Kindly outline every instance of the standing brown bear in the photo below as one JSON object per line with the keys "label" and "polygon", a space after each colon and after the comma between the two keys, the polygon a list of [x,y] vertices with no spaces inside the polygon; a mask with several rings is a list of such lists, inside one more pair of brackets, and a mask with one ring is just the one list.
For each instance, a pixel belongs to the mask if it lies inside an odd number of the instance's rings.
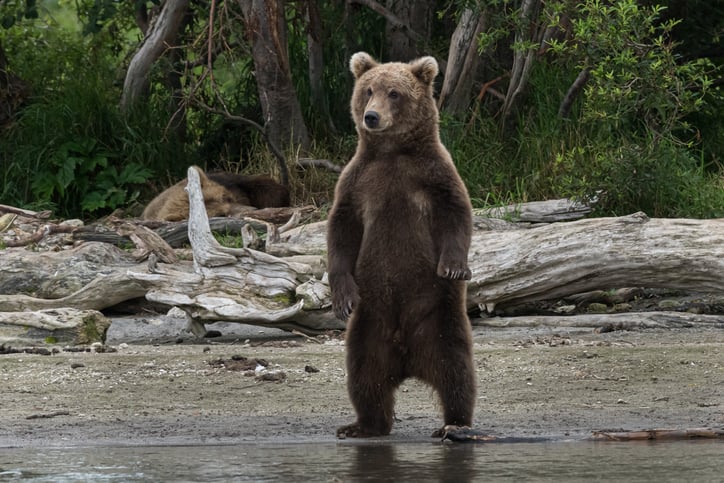
{"label": "standing brown bear", "polygon": [[439,70],[434,57],[424,57],[408,63],[378,63],[363,51],[352,56],[350,66],[356,80],[350,107],[359,137],[357,151],[340,176],[328,225],[328,270],[335,316],[348,321],[346,338],[348,391],[357,415],[357,422],[337,429],[337,437],[365,437],[389,434],[393,423],[395,389],[407,378],[415,377],[431,385],[437,391],[443,409],[445,425],[470,426],[475,405],[475,376],[470,323],[466,313],[466,280],[472,276],[467,264],[472,228],[471,206],[468,194],[448,152],[439,139],[438,113],[433,95],[433,82]]}

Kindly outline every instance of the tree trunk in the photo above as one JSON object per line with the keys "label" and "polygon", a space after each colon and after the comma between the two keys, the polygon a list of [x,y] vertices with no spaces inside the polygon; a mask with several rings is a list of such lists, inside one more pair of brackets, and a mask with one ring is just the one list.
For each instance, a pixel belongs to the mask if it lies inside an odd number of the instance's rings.
{"label": "tree trunk", "polygon": [[514,52],[514,56],[510,81],[504,102],[501,121],[505,124],[516,110],[527,84],[538,48],[524,47],[522,45],[533,42],[539,44],[545,30],[539,24],[537,16],[541,6],[541,0],[523,0],[520,10],[520,25],[515,34],[515,44],[519,44]]}
{"label": "tree trunk", "polygon": [[151,30],[145,38],[141,46],[131,60],[124,83],[121,99],[121,108],[127,113],[135,103],[145,98],[148,94],[150,86],[150,71],[155,61],[171,47],[175,45],[178,33],[183,23],[189,5],[189,0],[166,0]]}
{"label": "tree trunk", "polygon": [[[422,35],[426,40],[431,11],[430,2],[415,0],[387,0],[386,4],[387,8],[398,20],[397,22],[388,21],[386,26],[387,56],[388,61],[396,61],[407,62],[419,56],[420,52],[418,42],[409,35],[407,29]],[[404,24],[407,28],[400,28]]]}
{"label": "tree trunk", "polygon": [[289,147],[299,145],[306,151],[310,143],[307,129],[292,80],[287,47],[286,19],[284,13],[284,2],[280,0],[265,1],[261,0],[239,0],[245,21],[247,36],[251,46],[258,92],[265,122],[264,123],[269,140],[277,146]]}
{"label": "tree trunk", "polygon": [[328,126],[331,132],[337,132],[330,114],[327,98],[325,91],[323,46],[322,42],[323,36],[323,28],[318,5],[315,0],[306,0],[306,8],[308,29],[307,40],[307,44],[310,90],[311,105]]}
{"label": "tree trunk", "polygon": [[477,52],[479,34],[485,29],[484,24],[485,14],[476,12],[466,7],[462,14],[452,37],[447,62],[447,67],[438,103],[440,109],[455,115],[463,113],[469,106],[473,97],[472,88],[474,77],[480,58]]}
{"label": "tree trunk", "polygon": [[6,55],[0,42],[0,127],[5,127],[11,124],[18,110],[25,100],[29,93],[27,85],[23,80],[8,70],[8,64]]}
{"label": "tree trunk", "polygon": [[[387,5],[395,10],[394,12],[375,0],[349,0],[346,5],[357,4],[364,5],[386,19],[386,27],[387,53],[385,57],[389,60],[406,62],[418,56],[418,45],[427,41],[429,37],[428,28],[429,16],[431,12],[428,2],[409,0],[388,0]],[[353,31],[353,15],[347,15],[348,31]],[[426,35],[420,34],[414,26],[425,30]],[[352,46],[355,42],[348,42]]]}

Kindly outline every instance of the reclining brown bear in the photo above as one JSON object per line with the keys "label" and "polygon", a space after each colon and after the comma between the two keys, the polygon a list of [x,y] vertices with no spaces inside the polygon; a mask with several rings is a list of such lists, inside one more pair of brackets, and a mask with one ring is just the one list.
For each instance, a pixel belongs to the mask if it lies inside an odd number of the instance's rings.
{"label": "reclining brown bear", "polygon": [[[246,175],[224,172],[217,172],[205,173],[200,167],[195,167],[199,173],[202,191],[208,216],[212,217],[225,216],[235,216],[247,212],[252,208],[269,208],[290,206],[290,194],[288,189],[271,178],[263,175]],[[143,220],[175,221],[186,220],[189,215],[189,206],[188,195],[185,189],[188,180],[184,179],[162,192],[151,201],[144,210],[142,216]]]}

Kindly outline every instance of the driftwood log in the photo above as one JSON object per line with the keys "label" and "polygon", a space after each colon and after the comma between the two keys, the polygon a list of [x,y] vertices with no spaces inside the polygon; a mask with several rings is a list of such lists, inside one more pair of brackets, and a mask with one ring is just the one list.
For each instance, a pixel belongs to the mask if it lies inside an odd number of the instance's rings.
{"label": "driftwood log", "polygon": [[476,215],[486,217],[507,219],[518,222],[541,223],[546,223],[579,219],[592,212],[592,206],[596,200],[586,203],[570,199],[559,199],[553,200],[539,201],[478,210],[474,210]]}
{"label": "driftwood log", "polygon": [[2,333],[3,341],[28,340],[36,340],[54,343],[63,343],[73,345],[90,344],[103,341],[105,334],[112,322],[100,312],[95,310],[81,310],[66,308],[40,310],[32,312],[0,312],[0,322],[3,326]]}
{"label": "driftwood log", "polygon": [[[187,315],[194,333],[203,334],[205,322],[224,320],[312,333],[345,327],[331,315],[329,289],[324,276],[326,260],[326,222],[318,222],[291,228],[268,225],[265,252],[245,248],[235,249],[220,246],[211,233],[195,170],[189,170],[190,219],[187,226],[193,257],[170,257],[166,247],[154,248],[153,237],[146,229],[135,231],[136,252],[124,251],[108,243],[84,242],[69,250],[33,252],[21,248],[0,250],[0,326],[16,326],[23,317],[40,319],[35,325],[55,330],[46,315],[30,313],[62,309],[67,311],[102,310],[139,297],[163,305],[180,307]],[[468,296],[471,311],[493,314],[497,308],[555,299],[591,291],[627,287],[667,288],[686,292],[724,294],[724,219],[702,220],[680,219],[650,219],[642,213],[622,217],[589,219],[532,226],[476,217],[469,263],[473,273]],[[561,325],[595,327],[677,327],[703,323],[724,326],[724,315],[703,315],[667,312],[640,314],[606,314],[527,318],[526,322],[508,317],[483,318],[477,322],[486,325]],[[548,203],[560,218],[584,211],[576,204]],[[535,217],[527,215],[529,221],[547,219],[538,203],[533,210],[523,206],[516,213],[538,213]],[[150,256],[147,263],[138,263],[139,252]]]}
{"label": "driftwood log", "polygon": [[175,267],[156,268],[149,274],[129,270],[129,277],[148,286],[147,300],[175,306],[184,310],[190,322],[189,327],[197,336],[205,334],[203,323],[217,321],[232,321],[311,332],[343,327],[328,317],[305,317],[303,311],[321,310],[330,296],[326,284],[314,278],[312,267],[302,263],[290,261],[248,248],[237,249],[222,247],[213,236],[204,206],[198,173],[193,169],[189,169],[187,189],[190,201],[189,224],[189,238],[193,252],[193,272],[179,271]]}
{"label": "driftwood log", "polygon": [[483,307],[489,312],[498,304],[560,298],[569,295],[599,289],[630,287],[666,288],[687,291],[724,294],[724,219],[697,220],[685,219],[651,219],[641,212],[627,216],[612,218],[595,218],[566,223],[555,223],[525,230],[514,230],[497,233],[482,233],[475,237],[470,255],[470,266],[474,275],[469,287],[468,302]]}

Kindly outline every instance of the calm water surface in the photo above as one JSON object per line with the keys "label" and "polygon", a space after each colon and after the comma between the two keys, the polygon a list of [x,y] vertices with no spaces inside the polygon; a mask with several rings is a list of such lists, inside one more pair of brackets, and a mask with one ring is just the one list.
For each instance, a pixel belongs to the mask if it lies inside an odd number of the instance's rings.
{"label": "calm water surface", "polygon": [[373,444],[348,443],[256,444],[227,446],[115,447],[0,449],[0,481],[71,482],[149,482],[168,481],[191,482],[234,481],[334,481],[444,481],[455,482],[478,481],[655,481],[724,482],[724,443],[717,441],[690,442],[583,443],[461,444],[415,443]]}

